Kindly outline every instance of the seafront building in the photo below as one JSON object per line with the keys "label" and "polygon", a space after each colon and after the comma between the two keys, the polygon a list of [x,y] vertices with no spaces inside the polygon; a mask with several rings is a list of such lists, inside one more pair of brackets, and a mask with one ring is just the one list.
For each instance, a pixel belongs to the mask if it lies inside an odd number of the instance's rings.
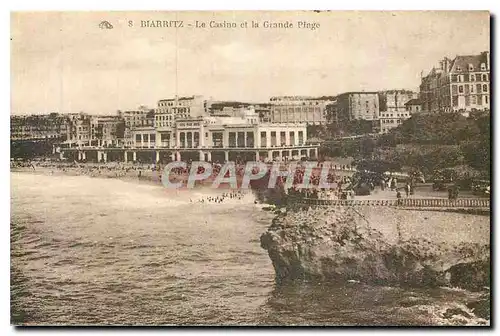
{"label": "seafront building", "polygon": [[378,131],[381,133],[386,133],[395,128],[411,117],[411,110],[407,110],[406,103],[417,98],[418,98],[418,93],[408,90],[387,90],[378,92],[379,98],[379,122]]}
{"label": "seafront building", "polygon": [[304,122],[310,125],[316,125],[325,124],[327,121],[326,116],[327,106],[333,102],[333,97],[321,97],[299,96],[276,96],[270,98],[270,121],[278,123],[289,123]]}
{"label": "seafront building", "polygon": [[348,92],[342,93],[334,97],[331,103],[326,106],[326,116],[328,123],[334,125],[338,128],[343,128],[349,123],[355,120],[363,120],[371,122],[372,133],[386,133],[401,124],[407,119],[411,117],[411,113],[415,108],[407,110],[406,103],[410,101],[418,98],[418,93],[408,90],[400,90],[370,91]]}
{"label": "seafront building", "polygon": [[12,140],[32,140],[53,139],[66,140],[69,130],[70,125],[67,116],[56,113],[52,113],[44,115],[10,116],[10,136]]}
{"label": "seafront building", "polygon": [[326,118],[329,124],[331,124],[340,129],[344,127],[350,122],[356,120],[363,120],[370,121],[372,125],[372,129],[378,130],[379,122],[379,113],[380,109],[379,96],[377,92],[368,92],[363,91],[359,92],[348,92],[337,95],[332,99],[331,103],[326,106]]}
{"label": "seafront building", "polygon": [[123,144],[126,148],[131,147],[134,145],[136,135],[138,130],[150,128],[154,126],[155,115],[155,111],[145,106],[139,106],[136,110],[118,111],[118,115],[123,119],[125,128],[124,131],[124,140]]}
{"label": "seafront building", "polygon": [[[317,157],[318,145],[307,143],[307,123],[262,123],[253,105],[245,109],[241,109],[238,116],[206,116],[208,115],[174,117],[172,121],[168,126],[157,122],[151,125],[148,117],[138,117],[142,124],[136,124],[132,127],[129,119],[131,139],[120,142],[120,128],[116,120],[107,116],[105,120],[100,120],[103,129],[109,129],[105,136],[101,136],[103,140],[96,143],[80,142],[76,145],[72,142],[66,141],[56,146],[55,151],[59,152],[61,157],[77,161],[92,161],[97,162],[118,161],[127,162],[131,161],[152,162],[160,162],[197,160],[215,162],[233,161],[237,160],[246,161],[252,160],[265,161],[299,160],[306,157]],[[106,142],[108,134],[116,136],[114,142]],[[125,128],[126,122],[122,122]]]}
{"label": "seafront building", "polygon": [[363,91],[359,92],[348,92],[338,95],[335,100],[336,102],[335,106],[336,108],[332,110],[332,119],[339,121],[364,120],[378,120],[380,108],[379,97],[378,92],[368,92]]}
{"label": "seafront building", "polygon": [[91,123],[92,116],[88,114],[82,112],[80,113],[71,113],[67,115],[68,121],[67,133],[66,140],[63,142],[69,145],[67,146],[80,146],[91,145],[91,141],[93,136]]}
{"label": "seafront building", "polygon": [[422,106],[422,111],[427,113],[448,112],[460,112],[466,114],[474,110],[490,110],[490,55],[489,51],[484,51],[477,55],[456,56],[453,60],[445,57],[439,63],[438,67],[433,67],[427,75],[422,77],[420,87],[420,99]]}
{"label": "seafront building", "polygon": [[202,116],[207,114],[206,102],[200,94],[187,97],[180,97],[176,96],[173,98],[163,99],[159,101],[155,110],[155,127],[159,128],[172,126],[175,120]]}

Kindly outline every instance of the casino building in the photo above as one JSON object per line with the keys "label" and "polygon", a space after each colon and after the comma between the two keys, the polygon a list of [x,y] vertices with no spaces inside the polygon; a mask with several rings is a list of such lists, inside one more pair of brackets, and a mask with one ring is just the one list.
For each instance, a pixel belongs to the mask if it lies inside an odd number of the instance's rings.
{"label": "casino building", "polygon": [[[97,162],[118,161],[126,162],[135,161],[154,163],[164,163],[174,161],[183,161],[196,160],[213,162],[238,161],[261,161],[266,162],[275,161],[298,160],[305,158],[317,158],[318,145],[307,143],[307,124],[298,122],[276,123],[261,122],[258,114],[253,106],[240,110],[240,115],[231,117],[221,116],[209,116],[205,114],[186,116],[175,118],[175,112],[168,109],[174,106],[174,101],[161,101],[166,110],[156,115],[155,122],[152,126],[142,125],[132,131],[134,135],[130,143],[121,147],[112,147],[82,146],[69,148],[59,148],[59,152],[62,158],[79,161],[84,160]],[[158,119],[159,116],[172,116],[172,118]]]}

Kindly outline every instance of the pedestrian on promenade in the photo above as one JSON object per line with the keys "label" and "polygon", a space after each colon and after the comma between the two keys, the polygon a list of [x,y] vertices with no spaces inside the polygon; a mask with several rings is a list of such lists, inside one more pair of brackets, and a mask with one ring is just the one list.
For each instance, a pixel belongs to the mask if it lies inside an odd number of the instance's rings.
{"label": "pedestrian on promenade", "polygon": [[395,190],[396,188],[396,182],[395,178],[391,178],[390,180],[390,184],[391,190]]}

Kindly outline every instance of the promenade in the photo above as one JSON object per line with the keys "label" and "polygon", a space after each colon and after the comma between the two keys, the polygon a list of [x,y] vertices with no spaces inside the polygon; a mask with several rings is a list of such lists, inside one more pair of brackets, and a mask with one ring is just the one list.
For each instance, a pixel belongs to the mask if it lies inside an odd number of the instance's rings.
{"label": "promenade", "polygon": [[391,199],[361,199],[357,200],[353,199],[349,200],[327,199],[299,198],[292,198],[292,201],[296,203],[313,205],[336,206],[380,206],[420,208],[490,208],[490,199],[482,198],[461,198],[453,200],[438,198],[413,198]]}

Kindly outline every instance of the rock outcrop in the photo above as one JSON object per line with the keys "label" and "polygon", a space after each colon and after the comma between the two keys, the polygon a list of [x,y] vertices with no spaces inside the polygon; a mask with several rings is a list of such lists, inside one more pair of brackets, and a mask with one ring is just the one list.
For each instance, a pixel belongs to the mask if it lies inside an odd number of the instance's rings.
{"label": "rock outcrop", "polygon": [[[452,286],[470,289],[481,289],[485,286],[489,286],[490,276],[490,265],[489,232],[489,217],[478,218],[478,224],[470,224],[466,219],[450,218],[450,222],[454,223],[460,220],[466,224],[468,229],[483,232],[480,236],[470,240],[465,232],[462,239],[451,233],[446,236],[445,220],[438,216],[439,223],[432,222],[432,212],[426,212],[419,221],[428,220],[427,227],[416,232],[415,227],[405,221],[417,216],[413,210],[401,214],[401,210],[387,208],[365,212],[362,207],[357,209],[350,207],[324,208],[319,207],[278,214],[269,228],[261,237],[261,246],[267,250],[274,266],[277,282],[300,280],[309,280],[325,282],[335,282],[358,281],[366,283],[407,286]],[[453,216],[472,216],[466,215],[449,214]],[[458,229],[450,226],[449,230]]]}

